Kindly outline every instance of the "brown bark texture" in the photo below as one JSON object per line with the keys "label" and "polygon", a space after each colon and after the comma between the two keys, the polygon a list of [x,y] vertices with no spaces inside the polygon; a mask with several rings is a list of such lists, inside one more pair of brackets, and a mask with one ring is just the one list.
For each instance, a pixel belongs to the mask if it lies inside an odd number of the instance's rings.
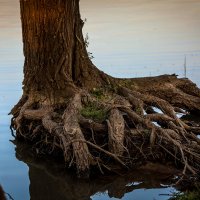
{"label": "brown bark texture", "polygon": [[41,1],[37,0],[28,0],[30,1],[20,0],[21,10],[21,16],[25,59],[24,70],[24,79],[23,83],[24,87],[24,92],[36,98],[37,93],[40,99],[43,94],[44,98],[52,98],[52,101],[55,101],[55,96],[62,97],[71,96],[75,90],[74,82],[75,83],[81,86],[95,87],[96,84],[100,84],[99,74],[104,74],[95,68],[90,60],[85,46],[85,42],[82,33],[82,29],[84,22],[81,20],[79,10],[79,0],[73,0],[69,1],[65,0],[54,1],[44,0]]}
{"label": "brown bark texture", "polygon": [[31,142],[37,154],[61,155],[69,167],[75,167],[79,175],[88,175],[92,166],[98,167],[101,172],[112,170],[118,165],[126,169],[137,166],[149,161],[162,162],[171,162],[178,167],[183,167],[183,176],[190,175],[197,177],[200,169],[200,140],[197,136],[200,131],[200,127],[197,123],[180,118],[178,114],[198,113],[200,109],[200,90],[196,85],[186,78],[178,79],[176,75],[166,75],[154,77],[131,79],[117,79],[103,73],[94,66],[88,56],[84,39],[82,33],[83,22],[79,12],[79,0],[60,0],[56,1],[42,0],[20,0],[25,62],[24,67],[23,95],[17,105],[11,110],[12,117],[12,126],[16,131],[16,138]]}

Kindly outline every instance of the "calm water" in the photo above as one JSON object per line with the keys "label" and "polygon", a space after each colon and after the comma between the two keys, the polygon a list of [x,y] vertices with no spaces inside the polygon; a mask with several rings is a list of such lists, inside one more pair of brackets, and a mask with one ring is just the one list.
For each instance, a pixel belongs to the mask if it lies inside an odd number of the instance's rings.
{"label": "calm water", "polygon": [[[94,57],[93,62],[103,70],[111,75],[119,77],[127,77],[150,76],[166,73],[175,73],[183,77],[184,72],[183,68],[185,55],[187,64],[187,76],[200,86],[200,25],[200,0],[100,0],[81,0],[81,6],[82,18],[88,19],[84,30],[85,34],[89,32],[89,51],[92,52]],[[34,162],[23,158],[19,151],[15,152],[15,146],[8,140],[12,139],[9,128],[10,120],[10,116],[7,115],[12,107],[18,100],[22,92],[21,90],[23,58],[22,50],[20,20],[19,11],[19,4],[17,0],[0,0],[0,184],[2,184],[6,192],[10,193],[15,200],[29,200],[31,195],[31,199],[37,200],[54,199],[89,199],[96,200],[121,198],[125,200],[134,199],[152,199],[163,200],[168,198],[164,196],[158,194],[171,192],[172,188],[162,189],[158,189],[160,187],[159,180],[155,183],[155,178],[150,178],[148,174],[143,175],[148,179],[136,176],[136,180],[127,178],[120,182],[119,177],[106,183],[102,182],[94,182],[82,183],[67,175],[63,176],[53,170],[50,172],[45,171],[45,164],[40,168],[36,167]],[[118,189],[119,195],[113,188]],[[19,160],[26,160],[27,164]],[[149,187],[157,189],[144,189]],[[128,184],[127,180],[133,183]],[[119,186],[121,182],[121,192]]]}

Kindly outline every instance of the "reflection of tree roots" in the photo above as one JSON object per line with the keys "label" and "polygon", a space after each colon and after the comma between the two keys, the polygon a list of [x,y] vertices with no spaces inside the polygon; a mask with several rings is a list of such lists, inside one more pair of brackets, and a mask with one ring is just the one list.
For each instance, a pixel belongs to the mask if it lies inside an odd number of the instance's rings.
{"label": "reflection of tree roots", "polygon": [[2,200],[6,200],[4,191],[3,190],[0,184],[0,199]]}
{"label": "reflection of tree roots", "polygon": [[6,192],[4,192],[3,188],[1,186],[0,184],[0,200],[6,200],[7,198],[6,197],[7,195],[10,200],[14,200],[10,194]]}
{"label": "reflection of tree roots", "polygon": [[[131,86],[126,87],[118,83],[117,88],[115,92],[107,91],[104,87],[103,97],[98,97],[91,93],[78,93],[68,101],[66,105],[47,105],[24,98],[20,102],[11,112],[14,116],[12,120],[12,125],[17,131],[17,137],[32,141],[37,152],[50,154],[56,151],[62,151],[64,159],[69,165],[76,166],[79,175],[88,175],[91,166],[98,166],[102,173],[104,169],[112,170],[111,163],[117,165],[117,163],[123,167],[130,168],[137,164],[141,164],[147,161],[172,161],[179,166],[183,166],[183,175],[191,174],[197,177],[200,169],[200,140],[195,134],[199,133],[200,129],[199,127],[178,118],[176,114],[178,112],[200,111],[200,90],[192,83],[188,80],[184,79],[178,79],[174,76],[163,76],[155,78],[133,80],[137,83],[139,89],[132,89]],[[89,105],[95,105],[95,109],[90,107],[90,114],[85,108],[86,118],[82,110]],[[105,117],[102,119],[94,119],[92,115],[99,115]],[[145,81],[151,83],[151,86],[146,86]],[[101,114],[106,111],[106,115]],[[160,113],[156,112],[160,109]]]}
{"label": "reflection of tree roots", "polygon": [[133,191],[139,189],[161,188],[170,185],[177,180],[173,179],[175,175],[181,173],[173,168],[167,166],[156,164],[148,164],[131,172],[119,171],[122,173],[119,175],[115,174],[109,175],[102,175],[100,179],[97,175],[94,177],[90,177],[90,179],[76,179],[71,172],[67,173],[66,174],[66,170],[62,164],[57,164],[51,160],[40,158],[36,158],[30,151],[30,146],[27,146],[21,143],[16,143],[16,154],[17,158],[27,163],[29,167],[30,189],[31,200],[46,199],[52,200],[54,199],[65,200],[69,199],[70,200],[74,199],[79,200],[89,200],[91,196],[97,193],[103,193],[108,192],[109,197],[122,198],[125,194]]}

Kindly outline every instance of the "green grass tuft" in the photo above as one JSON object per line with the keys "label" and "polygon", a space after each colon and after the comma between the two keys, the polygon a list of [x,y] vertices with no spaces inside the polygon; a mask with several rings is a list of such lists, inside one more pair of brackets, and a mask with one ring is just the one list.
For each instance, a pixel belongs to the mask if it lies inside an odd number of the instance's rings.
{"label": "green grass tuft", "polygon": [[107,117],[107,112],[103,109],[99,108],[94,104],[89,104],[81,110],[81,115],[87,118],[99,121],[104,121]]}
{"label": "green grass tuft", "polygon": [[93,90],[91,92],[92,95],[98,99],[100,99],[104,98],[104,92],[102,88],[93,88]]}

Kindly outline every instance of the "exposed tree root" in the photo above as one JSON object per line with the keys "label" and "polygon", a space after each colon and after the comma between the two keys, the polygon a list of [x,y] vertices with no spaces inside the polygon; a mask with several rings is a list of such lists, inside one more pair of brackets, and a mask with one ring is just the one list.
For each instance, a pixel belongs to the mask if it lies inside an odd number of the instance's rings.
{"label": "exposed tree root", "polygon": [[123,155],[124,147],[124,130],[125,126],[123,117],[121,113],[120,113],[118,109],[113,109],[110,111],[110,115],[108,121],[107,119],[108,130],[108,134],[109,148],[111,152],[115,154],[120,156]]}
{"label": "exposed tree root", "polygon": [[[123,85],[121,80],[116,81],[116,92],[104,88],[100,98],[93,93],[85,92],[75,94],[66,104],[59,105],[47,104],[31,101],[24,97],[20,102],[11,112],[13,116],[12,124],[16,131],[17,136],[23,137],[37,145],[36,148],[41,153],[45,148],[48,153],[62,150],[65,162],[70,166],[76,166],[78,175],[89,174],[90,166],[95,165],[102,171],[102,168],[112,169],[111,164],[118,163],[122,166],[130,167],[136,164],[148,161],[154,161],[159,162],[172,161],[178,166],[183,168],[183,175],[192,174],[197,177],[200,170],[200,140],[197,136],[200,132],[200,127],[187,122],[178,117],[176,113],[187,113],[200,110],[200,90],[190,81],[186,79],[178,79],[174,76],[163,76],[155,78],[133,79],[129,80],[129,85]],[[104,112],[106,113],[101,120],[94,118]],[[88,107],[87,112],[85,116],[82,110]]]}
{"label": "exposed tree root", "polygon": [[74,154],[76,166],[79,174],[85,172],[89,171],[89,167],[91,162],[92,157],[89,151],[86,143],[77,140],[81,140],[85,141],[85,139],[79,124],[78,121],[78,115],[80,111],[81,107],[81,98],[80,94],[76,94],[74,98],[70,101],[63,115],[64,129],[65,134],[67,134],[68,138],[68,139],[72,144],[73,154]]}

